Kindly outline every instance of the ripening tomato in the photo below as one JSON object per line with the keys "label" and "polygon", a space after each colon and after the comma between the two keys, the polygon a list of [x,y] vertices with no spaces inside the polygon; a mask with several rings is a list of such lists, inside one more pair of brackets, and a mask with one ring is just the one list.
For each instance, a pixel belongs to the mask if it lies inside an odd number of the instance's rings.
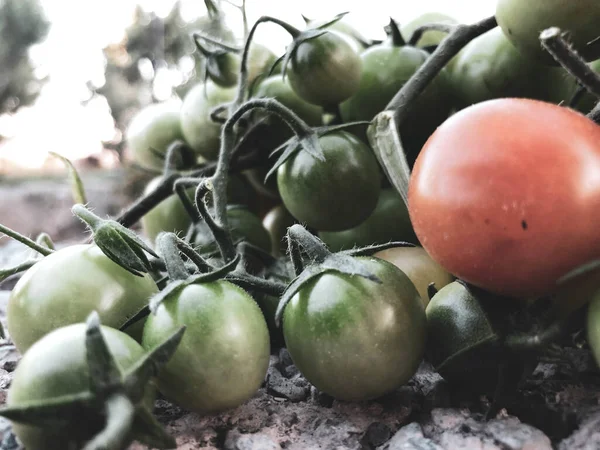
{"label": "ripening tomato", "polygon": [[409,186],[409,212],[417,236],[429,255],[451,273],[472,284],[496,293],[516,297],[534,298],[551,293],[559,278],[582,264],[600,257],[600,128],[586,117],[570,109],[534,100],[513,98],[486,101],[463,110],[448,119],[429,139],[416,162]]}

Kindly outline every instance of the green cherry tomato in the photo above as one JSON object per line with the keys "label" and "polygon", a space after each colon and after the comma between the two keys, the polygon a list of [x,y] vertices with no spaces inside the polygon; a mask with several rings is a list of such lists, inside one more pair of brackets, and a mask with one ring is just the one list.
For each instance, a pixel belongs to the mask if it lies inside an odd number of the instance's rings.
{"label": "green cherry tomato", "polygon": [[378,164],[370,148],[356,137],[344,130],[323,135],[319,140],[326,160],[320,161],[301,149],[277,169],[277,180],[280,194],[284,204],[292,215],[309,226],[324,231],[337,231],[354,227],[366,219],[375,210],[380,190],[380,174]]}
{"label": "green cherry tomato", "polygon": [[177,140],[184,140],[180,117],[181,104],[173,101],[163,103],[150,105],[141,110],[131,121],[126,131],[125,137],[129,151],[135,163],[150,169],[162,169],[164,165],[164,159],[168,145]]}
{"label": "green cherry tomato", "polygon": [[428,287],[430,283],[434,283],[436,288],[439,290],[453,281],[454,277],[445,270],[436,262],[432,259],[422,247],[397,247],[377,252],[373,256],[387,261],[393,264],[405,273],[414,284],[425,306],[429,303]]}
{"label": "green cherry tomato", "polygon": [[296,222],[294,218],[283,205],[277,205],[268,212],[263,219],[262,225],[269,233],[271,240],[271,252],[276,257],[286,254],[287,246],[287,241],[285,238],[288,228]]}
{"label": "green cherry tomato", "polygon": [[600,294],[596,294],[593,299],[589,307],[587,315],[587,331],[588,341],[597,364],[600,366]]}
{"label": "green cherry tomato", "polygon": [[[90,376],[85,344],[86,325],[82,323],[60,328],[47,335],[31,347],[20,361],[15,371],[7,397],[7,406],[12,407],[52,400],[64,396],[80,394],[90,391]],[[46,428],[13,422],[13,431],[28,450],[56,450],[81,449],[96,434],[102,430],[104,419],[101,414],[83,413],[79,420],[63,424],[58,423]],[[144,349],[129,336],[113,328],[102,326],[102,334],[110,351],[119,369],[126,370],[136,364],[144,355]],[[145,404],[152,411],[155,394],[154,384],[148,384],[145,393]]]}
{"label": "green cherry tomato", "polygon": [[381,284],[360,277],[334,272],[326,272],[313,278],[304,285],[285,308],[283,318],[283,331],[287,347],[294,362],[303,375],[318,389],[340,400],[357,401],[376,398],[399,387],[412,377],[420,364],[424,352],[426,333],[426,318],[423,305],[414,286],[404,273],[388,262],[373,258],[358,258],[370,272],[382,280]]}
{"label": "green cherry tomato", "polygon": [[[228,205],[227,210],[228,225],[231,230],[232,236],[235,241],[243,239],[267,252],[271,252],[271,238],[268,232],[263,226],[260,218],[245,207],[241,205]],[[200,222],[198,225],[199,230],[195,240],[195,245],[200,253],[210,252],[216,249],[213,236],[205,222]]]}
{"label": "green cherry tomato", "polygon": [[[402,26],[401,29],[402,34],[405,39],[409,40],[415,31],[422,26],[434,23],[453,25],[457,25],[459,21],[445,14],[437,12],[429,12],[421,15]],[[441,31],[430,30],[423,33],[416,45],[420,48],[425,48],[439,45],[441,41],[447,37],[448,33]]]}
{"label": "green cherry tomato", "polygon": [[[173,194],[157,205],[142,217],[141,222],[144,233],[153,243],[160,232],[173,232],[179,235],[184,235],[187,231],[192,222],[190,217],[177,194]],[[227,190],[228,192],[228,201],[245,205],[251,202],[248,183],[239,175],[233,175],[229,177]],[[148,193],[157,187],[161,180],[161,176],[150,181],[144,192]],[[187,190],[188,197],[193,204],[194,200],[195,187]]]}
{"label": "green cherry tomato", "polygon": [[208,80],[206,84],[202,83],[197,85],[189,91],[184,99],[181,111],[181,127],[185,138],[189,145],[201,156],[209,160],[216,160],[219,152],[220,144],[221,125],[214,122],[210,119],[210,114],[214,108],[223,104],[230,102],[235,98],[236,88],[223,88]]}
{"label": "green cherry tomato", "polygon": [[[413,75],[430,55],[424,50],[409,46],[397,46],[386,44],[382,44],[371,47],[361,54],[362,70],[359,87],[355,94],[340,105],[341,116],[345,122],[358,121],[369,121],[382,111],[400,89]],[[415,155],[430,135],[448,116],[453,105],[451,96],[450,81],[445,68],[420,96],[400,132],[406,151]]]}
{"label": "green cherry tomato", "polygon": [[[357,54],[365,50],[368,39],[363,36],[362,33],[342,19],[335,22],[324,29],[338,34],[346,40],[352,47]],[[309,20],[306,25],[306,29],[315,29],[323,26],[326,22],[326,20]]]}
{"label": "green cherry tomato", "polygon": [[356,227],[347,230],[334,232],[319,232],[319,236],[327,245],[332,252],[383,243],[391,241],[405,241],[413,243],[418,243],[412,227],[407,208],[399,194],[393,189],[382,189],[376,208],[368,218]]}
{"label": "green cherry tomato", "polygon": [[461,107],[501,97],[520,97],[533,98],[542,100],[546,95],[546,78],[553,75],[555,68],[549,68],[532,59],[523,57],[506,37],[500,28],[495,28],[472,41],[465,47],[453,66],[451,76],[457,99]]}
{"label": "green cherry tomato", "polygon": [[240,288],[226,281],[218,281],[187,286],[174,297],[169,298],[159,306],[156,312],[148,317],[143,334],[143,346],[148,349],[157,345],[183,325],[187,327],[183,339],[171,360],[158,376],[158,388],[165,396],[188,410],[200,412],[216,412],[236,407],[253,396],[263,381],[267,371],[270,353],[269,334],[262,312],[250,295]]}
{"label": "green cherry tomato", "polygon": [[[159,290],[150,276],[146,275],[139,277],[132,274],[112,261],[96,245],[74,245],[56,251],[38,262],[23,275],[10,294],[7,313],[8,332],[19,351],[23,353],[44,335],[58,328],[75,323],[84,322],[91,312],[97,311],[103,324],[117,329],[148,303],[149,298]],[[130,328],[127,332],[136,338],[141,336],[141,324]]]}
{"label": "green cherry tomato", "polygon": [[291,87],[301,98],[310,103],[325,107],[330,107],[338,104],[353,95],[358,90],[361,73],[361,59],[343,37],[333,32],[327,32],[321,36],[301,42],[295,51],[287,68],[287,74]]}
{"label": "green cherry tomato", "polygon": [[[534,58],[545,63],[556,64],[550,55],[542,46],[539,38],[542,31],[551,27],[559,27],[561,31],[569,33],[569,40],[577,51],[584,51],[586,45],[600,36],[598,25],[600,21],[600,3],[596,0],[579,0],[575,1],[555,0],[534,0],[530,1],[514,0],[498,0],[496,8],[496,16],[499,26],[508,38],[523,55],[528,58]],[[600,58],[600,52],[596,51],[594,55],[583,54],[591,59]]]}
{"label": "green cherry tomato", "polygon": [[[215,64],[208,64],[207,69],[211,80],[220,86],[228,88],[237,85],[241,66],[241,55],[229,52],[216,56]],[[253,43],[250,48],[248,59],[248,83],[251,84],[257,77],[270,71],[273,64],[276,62],[277,58],[275,54],[265,47],[259,44]]]}

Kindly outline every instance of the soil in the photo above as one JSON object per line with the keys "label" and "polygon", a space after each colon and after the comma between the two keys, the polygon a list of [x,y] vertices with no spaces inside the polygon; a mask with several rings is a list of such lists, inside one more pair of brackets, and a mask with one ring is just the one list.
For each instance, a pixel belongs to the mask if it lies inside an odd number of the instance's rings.
{"label": "soil", "polygon": [[[484,420],[491,398],[461,390],[450,385],[425,362],[407,385],[378,400],[361,403],[339,402],[311,387],[294,366],[286,350],[274,349],[268,374],[263,385],[253,398],[238,408],[218,415],[204,416],[187,412],[161,398],[156,403],[155,414],[177,439],[179,449],[208,449],[251,450],[291,449],[432,450],[451,449],[510,450],[557,449],[561,450],[600,449],[600,372],[586,347],[554,348],[553,358],[540,363],[533,374],[498,414],[490,420]],[[0,184],[0,222],[32,237],[44,229],[62,245],[84,239],[82,226],[71,215],[69,186],[64,180],[50,179],[32,183]],[[118,174],[102,174],[85,178],[90,204],[99,215],[115,215],[127,202]],[[9,341],[0,341],[0,404],[4,402],[19,355]],[[0,242],[0,267],[6,267],[22,261],[25,251],[21,245],[4,238]],[[7,420],[0,421],[0,450],[19,449]],[[4,324],[6,306],[13,281],[2,285],[0,292],[0,319]],[[134,444],[133,449],[145,448]]]}

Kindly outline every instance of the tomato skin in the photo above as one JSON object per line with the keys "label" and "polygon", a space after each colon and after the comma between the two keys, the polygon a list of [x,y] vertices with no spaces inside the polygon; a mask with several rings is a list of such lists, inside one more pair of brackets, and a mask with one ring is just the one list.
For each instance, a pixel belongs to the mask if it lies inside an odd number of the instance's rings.
{"label": "tomato skin", "polygon": [[436,262],[432,259],[422,247],[397,247],[377,252],[373,256],[387,261],[393,264],[405,273],[414,284],[421,298],[425,307],[429,304],[428,285],[433,282],[438,290],[454,281],[454,277],[446,271]]}
{"label": "tomato skin", "polygon": [[[382,44],[371,47],[361,54],[362,68],[359,88],[354,94],[340,105],[341,118],[346,122],[357,121],[370,121],[380,112],[384,110],[387,105],[404,84],[408,81],[429,56],[426,51],[410,46],[395,47],[388,44]],[[453,105],[448,74],[444,69],[420,96],[407,120],[401,128],[400,133],[406,150],[412,154],[416,154],[430,135],[448,116]]]}
{"label": "tomato skin", "polygon": [[379,198],[376,208],[368,218],[356,227],[341,231],[333,232],[318,232],[319,236],[329,248],[333,252],[350,249],[354,247],[361,247],[393,241],[405,241],[413,243],[417,242],[410,220],[407,208],[399,194],[393,189],[382,189]]}
{"label": "tomato skin", "polygon": [[524,99],[497,99],[474,105],[452,116],[430,138],[417,160],[411,177],[408,196],[410,217],[418,238],[431,257],[451,273],[470,283],[496,293],[516,297],[536,297],[549,294],[559,278],[580,265],[600,256],[600,246],[596,224],[600,219],[600,179],[594,175],[600,172],[600,128],[584,116],[569,109],[547,103]]}
{"label": "tomato skin", "polygon": [[331,32],[327,32],[316,38],[301,43],[297,48],[287,69],[287,74],[291,87],[301,98],[310,103],[321,106],[327,107],[338,104],[353,95],[359,87],[361,68],[361,60],[359,56],[345,40],[337,34]]}
{"label": "tomato skin", "polygon": [[587,333],[588,341],[595,359],[600,368],[600,294],[597,293],[591,302],[587,314]]}
{"label": "tomato skin", "polygon": [[267,371],[270,353],[268,329],[262,313],[252,297],[240,288],[226,281],[187,286],[174,298],[169,298],[147,319],[142,340],[145,349],[152,348],[183,325],[187,327],[183,338],[173,357],[159,375],[158,388],[167,397],[188,410],[200,412],[216,412],[236,407],[250,398],[257,390],[263,381]]}
{"label": "tomato skin", "polygon": [[[74,245],[56,251],[36,264],[23,275],[10,294],[7,312],[8,331],[18,350],[23,353],[46,334],[58,328],[75,323],[84,322],[91,312],[97,311],[102,323],[117,329],[148,303],[149,298],[159,290],[149,275],[137,277],[113,262],[96,245]],[[135,338],[141,338],[141,324],[132,327],[127,332]]]}
{"label": "tomato skin", "polygon": [[507,97],[520,97],[544,100],[548,97],[547,91],[550,86],[546,86],[545,77],[555,76],[553,72],[564,73],[562,69],[549,67],[542,65],[537,61],[523,56],[506,37],[500,28],[495,28],[472,41],[466,46],[456,60],[451,72],[451,78],[460,106],[464,107],[476,103],[496,98]]}
{"label": "tomato skin", "polygon": [[424,352],[426,334],[426,321],[425,312],[417,291],[405,274],[388,262],[372,258],[357,258],[384,283],[378,284],[364,278],[329,271],[308,282],[292,299],[285,309],[283,319],[283,331],[287,347],[294,362],[303,375],[318,389],[340,400],[357,401],[376,398],[397,388],[409,380],[418,368]]}
{"label": "tomato skin", "polygon": [[[598,37],[598,23],[600,23],[600,4],[595,0],[566,1],[562,0],[537,0],[525,2],[520,0],[498,0],[496,10],[496,17],[499,25],[505,34],[524,56],[537,59],[548,64],[556,64],[551,56],[542,46],[539,39],[539,34],[544,30],[550,27],[558,27],[564,32],[569,32],[569,40],[576,50],[581,50],[585,45]],[[600,54],[596,54],[594,59],[599,58]]]}
{"label": "tomato skin", "polygon": [[268,212],[263,219],[262,225],[269,233],[271,240],[271,252],[276,257],[286,254],[287,246],[287,239],[285,238],[288,228],[296,222],[293,216],[287,211],[283,205],[277,205]]}
{"label": "tomato skin", "polygon": [[149,105],[138,112],[131,121],[126,131],[125,138],[128,146],[128,150],[136,163],[146,168],[155,169],[163,169],[164,161],[155,155],[152,150],[165,155],[169,145],[176,140],[184,140],[180,118],[181,103],[171,101],[158,104]]}
{"label": "tomato skin", "polygon": [[370,148],[350,133],[342,131],[326,134],[319,139],[326,161],[319,161],[304,151],[297,152],[278,168],[277,173],[278,188],[284,204],[294,217],[314,228],[325,231],[336,231],[350,228],[365,220],[375,209],[380,190],[380,176],[378,164]]}
{"label": "tomato skin", "polygon": [[188,144],[201,156],[209,160],[216,160],[219,153],[220,145],[221,125],[211,121],[210,114],[214,108],[222,104],[230,102],[235,98],[236,92],[236,87],[224,88],[217,85],[211,81],[207,81],[206,86],[203,82],[197,85],[189,91],[184,99],[181,111],[181,126],[183,134]]}
{"label": "tomato skin", "polygon": [[[7,406],[16,406],[38,401],[49,400],[65,395],[71,395],[90,390],[89,371],[86,356],[85,341],[86,325],[82,323],[71,325],[55,330],[34,344],[21,359],[14,373],[7,399]],[[55,426],[45,429],[29,425],[13,423],[13,431],[28,450],[63,450],[73,448],[83,448],[85,442],[102,429],[102,417],[84,417],[80,420],[65,427]],[[102,326],[101,330],[108,347],[121,371],[130,368],[144,356],[143,348],[129,336],[110,327]],[[145,393],[145,404],[152,410],[155,394],[155,386],[149,383]]]}

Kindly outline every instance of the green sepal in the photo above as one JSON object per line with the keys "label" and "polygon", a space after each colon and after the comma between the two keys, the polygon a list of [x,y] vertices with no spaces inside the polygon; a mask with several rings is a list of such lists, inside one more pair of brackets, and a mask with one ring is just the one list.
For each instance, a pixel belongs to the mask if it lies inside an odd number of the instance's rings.
{"label": "green sepal", "polygon": [[162,368],[166,365],[177,349],[183,337],[186,327],[182,326],[174,333],[161,343],[152,349],[141,359],[137,363],[127,370],[123,378],[123,383],[128,394],[132,397],[134,401],[139,402],[143,399],[145,385],[151,378],[156,376]]}
{"label": "green sepal", "polygon": [[351,256],[370,256],[380,251],[381,251],[393,248],[406,247],[416,247],[416,245],[408,242],[400,241],[393,241],[386,243],[380,244],[347,250],[344,250],[340,252]]}
{"label": "green sepal", "polygon": [[363,121],[358,121],[341,124],[317,127],[312,129],[313,133],[309,137],[309,141],[304,140],[307,138],[300,139],[295,135],[271,152],[270,156],[283,152],[265,176],[264,181],[266,182],[271,175],[296,152],[302,150],[306,151],[317,160],[322,161],[326,160],[318,139],[326,134],[359,125],[367,125],[371,122]]}
{"label": "green sepal", "polygon": [[130,432],[133,424],[136,411],[135,407],[126,395],[122,394],[115,394],[105,400],[105,409],[106,421],[103,430],[97,434],[84,446],[82,450],[108,450],[112,449],[117,450],[127,448],[131,442]]}
{"label": "green sepal", "polygon": [[151,448],[158,449],[173,449],[177,448],[177,444],[175,438],[174,439],[145,407],[139,407],[134,420],[131,434],[133,439]]}
{"label": "green sepal", "polygon": [[101,398],[107,396],[107,393],[115,391],[122,383],[121,373],[111,353],[101,332],[99,314],[94,311],[89,316],[87,320],[86,337],[86,353],[90,379],[90,387],[92,394]]}
{"label": "green sepal", "polygon": [[146,253],[156,257],[158,255],[139,236],[114,220],[100,218],[80,204],[75,204],[71,211],[84,222],[93,233],[93,239],[96,244],[108,258],[133,274],[137,276],[142,276],[150,270],[150,265]]}
{"label": "green sepal", "polygon": [[75,167],[71,161],[67,158],[55,152],[50,151],[49,154],[55,157],[60,159],[68,170],[68,174],[71,184],[72,194],[74,203],[79,203],[83,204],[87,203],[87,200],[83,183]]}
{"label": "green sepal", "polygon": [[73,421],[79,420],[91,411],[97,406],[97,402],[94,396],[90,391],[76,394],[63,396],[48,400],[43,400],[43,403],[33,402],[16,406],[10,406],[0,409],[0,416],[4,417],[12,421],[25,424],[42,427],[49,427],[65,425]]}

